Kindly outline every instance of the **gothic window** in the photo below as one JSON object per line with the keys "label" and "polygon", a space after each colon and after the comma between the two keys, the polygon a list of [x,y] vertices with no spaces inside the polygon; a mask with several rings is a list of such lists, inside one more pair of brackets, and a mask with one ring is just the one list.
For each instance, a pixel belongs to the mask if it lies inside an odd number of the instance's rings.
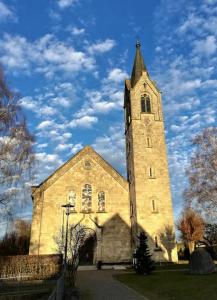
{"label": "gothic window", "polygon": [[99,191],[98,198],[98,211],[100,212],[104,212],[105,210],[105,194],[102,190],[100,193]]}
{"label": "gothic window", "polygon": [[90,212],[92,207],[92,188],[90,184],[85,184],[83,189],[82,192],[82,211],[86,212]]}
{"label": "gothic window", "polygon": [[70,191],[68,197],[69,203],[72,205],[71,210],[71,211],[75,211],[76,209],[76,193],[74,191]]}
{"label": "gothic window", "polygon": [[151,113],[151,101],[149,96],[145,94],[146,95],[142,95],[141,98],[141,112],[146,113]]}

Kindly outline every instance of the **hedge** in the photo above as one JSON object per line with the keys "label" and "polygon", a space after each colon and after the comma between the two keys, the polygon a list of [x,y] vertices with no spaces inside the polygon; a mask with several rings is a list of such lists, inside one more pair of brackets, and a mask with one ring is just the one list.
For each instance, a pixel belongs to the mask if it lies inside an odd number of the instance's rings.
{"label": "hedge", "polygon": [[18,278],[27,279],[45,279],[54,278],[58,276],[61,270],[62,264],[62,255],[57,254],[51,255],[28,255],[6,256],[0,256],[0,278],[13,278],[20,279]]}

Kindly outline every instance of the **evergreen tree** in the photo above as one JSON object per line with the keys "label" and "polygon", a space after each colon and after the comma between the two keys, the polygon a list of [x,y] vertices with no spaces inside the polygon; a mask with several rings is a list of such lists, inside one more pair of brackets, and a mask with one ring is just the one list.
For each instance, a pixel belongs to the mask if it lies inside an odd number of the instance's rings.
{"label": "evergreen tree", "polygon": [[151,257],[149,250],[149,248],[147,242],[147,237],[144,232],[141,232],[138,238],[139,238],[139,245],[136,251],[136,265],[135,267],[138,274],[149,274],[155,269],[154,262]]}

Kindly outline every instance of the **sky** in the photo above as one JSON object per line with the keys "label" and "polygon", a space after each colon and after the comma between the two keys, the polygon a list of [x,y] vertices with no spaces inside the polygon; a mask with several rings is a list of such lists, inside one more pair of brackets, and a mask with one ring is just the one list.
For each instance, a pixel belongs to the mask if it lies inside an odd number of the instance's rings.
{"label": "sky", "polygon": [[[204,128],[216,126],[217,68],[217,0],[127,0],[123,1],[111,0],[36,0],[21,1],[15,0],[0,0],[0,62],[4,69],[8,84],[21,95],[19,102],[25,112],[28,126],[36,138],[35,149],[38,162],[35,183],[39,183],[48,176],[58,167],[86,145],[90,145],[118,170],[121,174],[125,175],[125,154],[123,104],[123,96],[124,80],[130,77],[135,51],[136,39],[140,40],[143,54],[151,79],[155,80],[162,93],[169,166],[174,212],[176,220],[180,213],[183,203],[183,192],[187,183],[185,172],[192,152],[191,139]],[[27,205],[17,212],[22,217],[31,219],[31,197]]]}

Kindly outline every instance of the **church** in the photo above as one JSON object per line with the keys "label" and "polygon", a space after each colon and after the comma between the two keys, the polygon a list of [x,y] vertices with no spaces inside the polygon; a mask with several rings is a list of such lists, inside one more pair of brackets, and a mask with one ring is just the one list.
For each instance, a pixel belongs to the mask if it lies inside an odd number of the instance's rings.
{"label": "church", "polygon": [[152,256],[155,261],[177,261],[177,253],[175,243],[171,240],[174,233],[174,223],[166,149],[161,94],[155,83],[150,77],[142,56],[140,43],[137,42],[134,62],[131,77],[125,81],[124,100],[126,153],[127,179],[120,174],[90,146],[85,147],[71,158],[39,185],[32,187],[33,213],[29,254],[51,254],[58,253],[58,248],[54,237],[66,226],[66,215],[62,205],[70,202],[72,206],[68,217],[69,227],[74,228],[80,224],[92,232],[92,237],[90,236],[85,243],[80,254],[80,261],[89,264],[123,264],[131,263],[134,252],[138,244],[138,234],[143,230],[147,235]]}

